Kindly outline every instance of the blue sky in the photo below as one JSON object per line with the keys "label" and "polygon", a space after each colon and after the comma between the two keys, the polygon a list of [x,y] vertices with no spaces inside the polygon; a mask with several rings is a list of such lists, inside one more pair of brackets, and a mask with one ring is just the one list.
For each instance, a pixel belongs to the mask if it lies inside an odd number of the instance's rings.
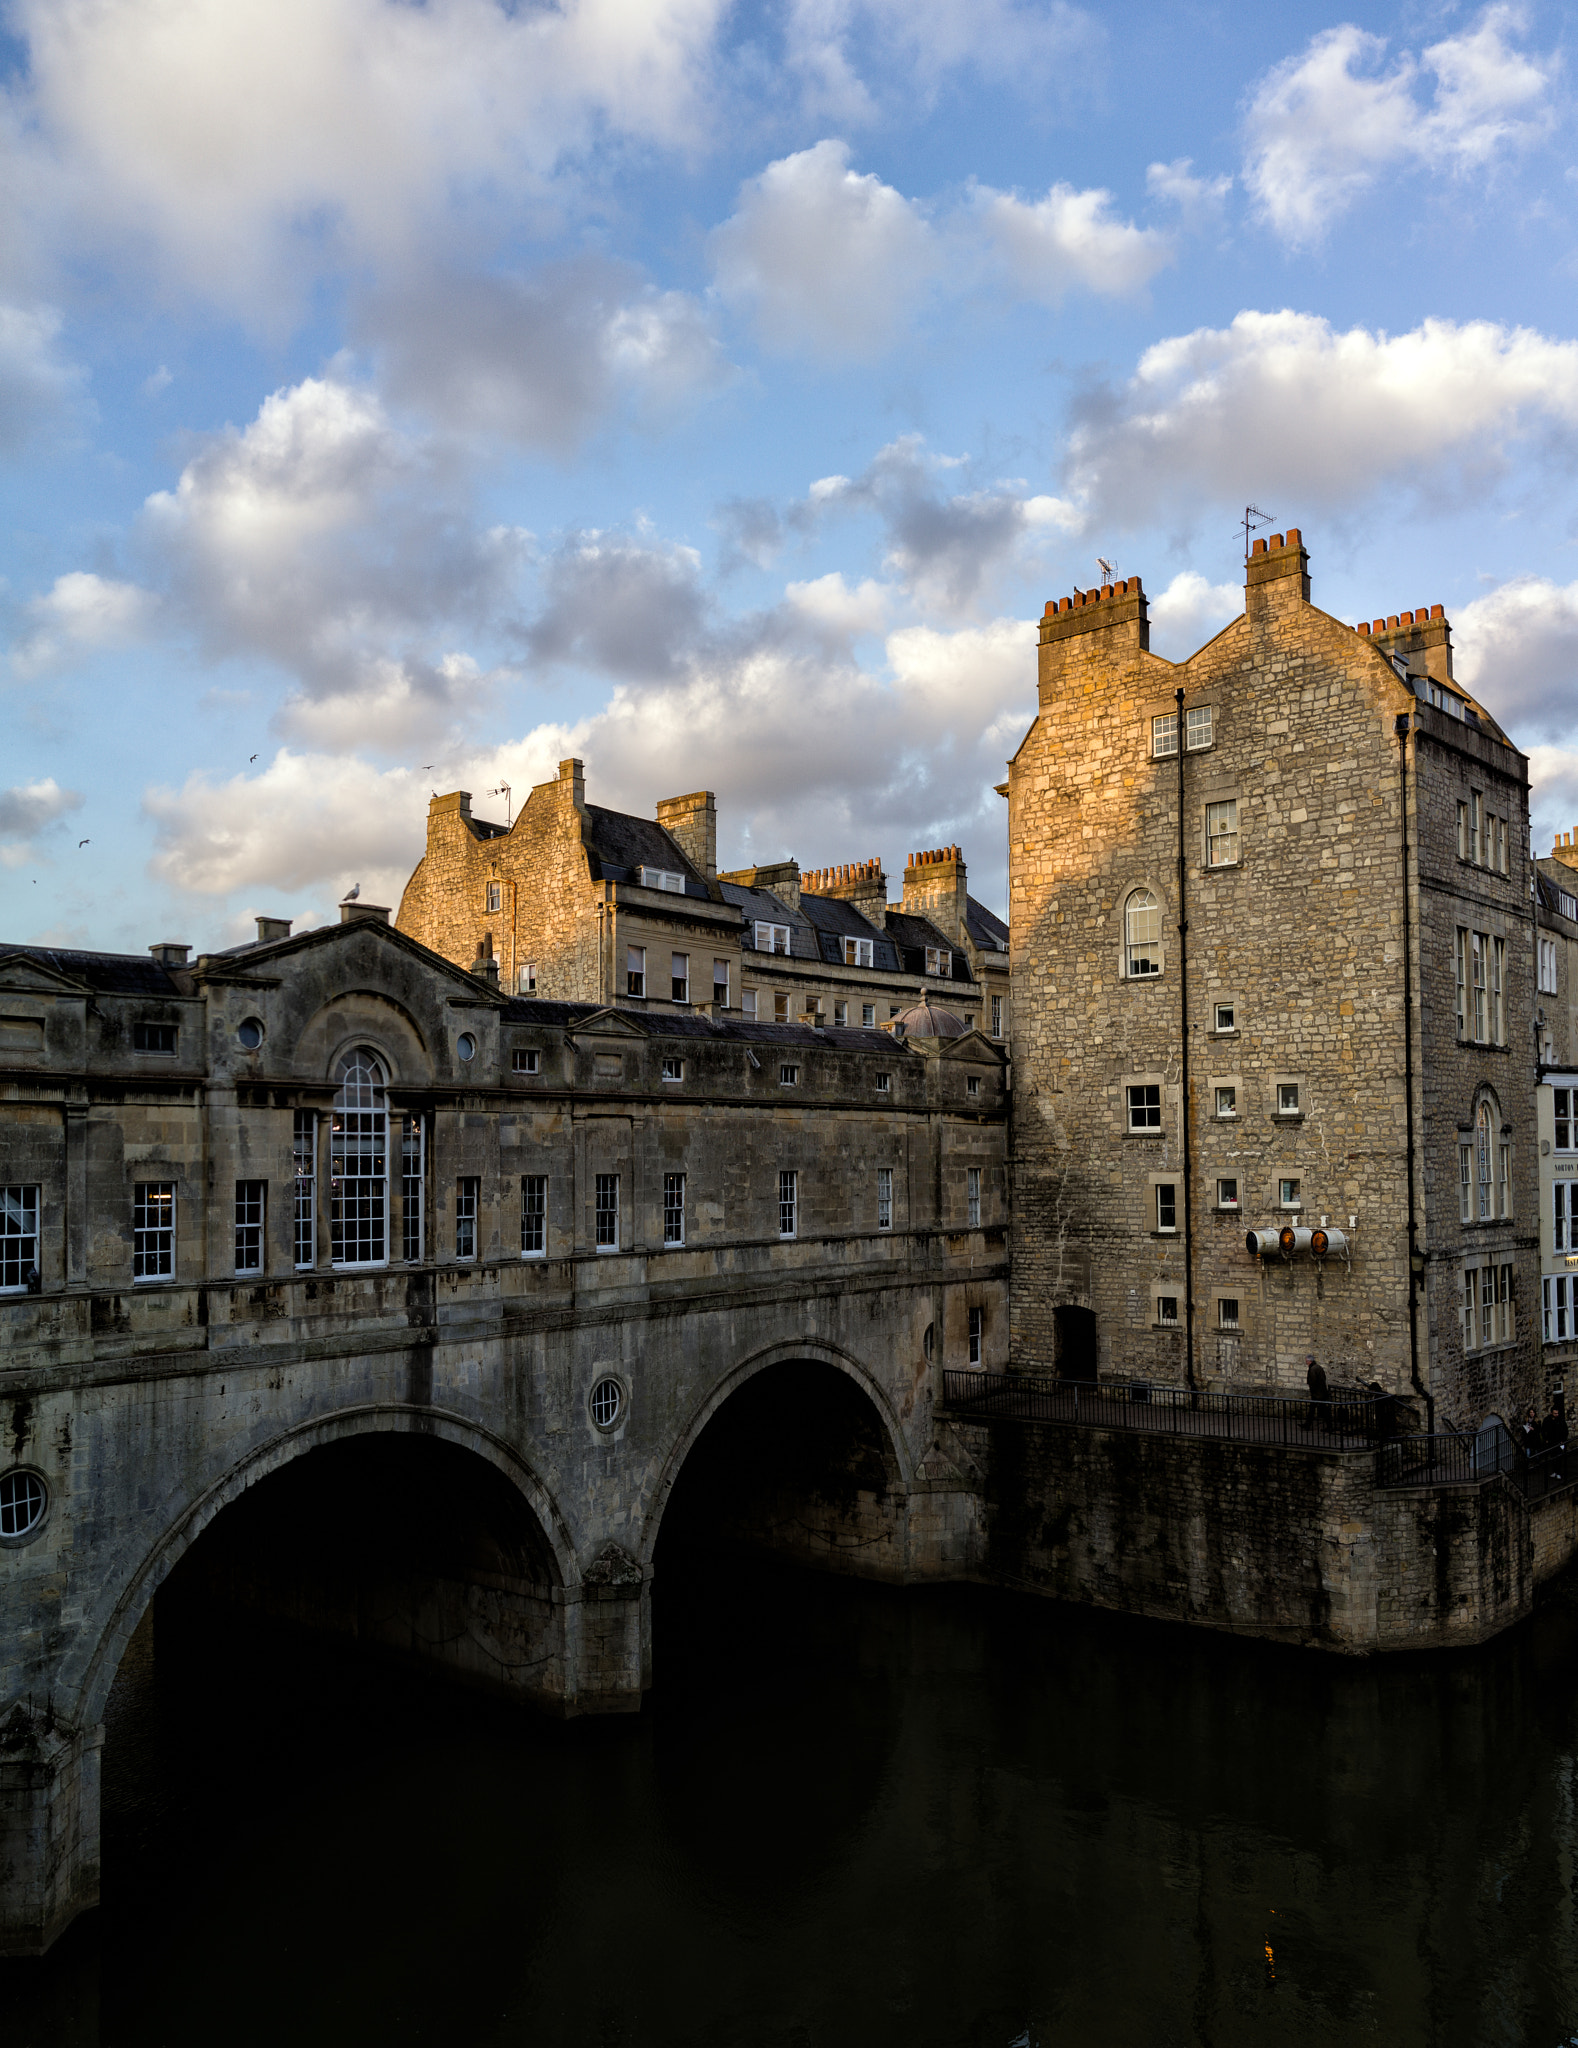
{"label": "blue sky", "polygon": [[1181,657],[1239,610],[1245,501],[1304,531],[1318,604],[1347,620],[1443,602],[1469,685],[1534,759],[1537,845],[1578,823],[1578,335],[1578,162],[1564,9],[1105,8],[955,0],[568,0],[558,7],[457,0],[11,0],[0,41],[0,502],[7,745],[0,767],[0,911],[10,939],[135,949],[168,937],[210,948],[248,936],[258,911],[320,922],[349,885],[391,904],[421,849],[429,793],[464,786],[489,816],[580,754],[593,800],[647,813],[662,796],[713,787],[725,863],[795,855],[807,867],[959,840],[979,896],[1003,901],[1003,812],[992,789],[1034,710],[1034,620],[1046,598],[1098,581],[1098,554],[1146,581],[1157,651]]}

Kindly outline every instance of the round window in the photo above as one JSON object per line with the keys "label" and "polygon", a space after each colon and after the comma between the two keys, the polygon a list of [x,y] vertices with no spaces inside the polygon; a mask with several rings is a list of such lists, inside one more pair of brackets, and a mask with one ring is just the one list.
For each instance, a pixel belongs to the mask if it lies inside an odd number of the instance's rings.
{"label": "round window", "polygon": [[618,1381],[612,1378],[603,1378],[594,1388],[591,1396],[590,1407],[593,1420],[600,1429],[607,1430],[612,1428],[620,1416],[623,1400],[623,1391]]}
{"label": "round window", "polygon": [[237,1038],[242,1047],[249,1051],[255,1050],[262,1044],[264,1036],[264,1027],[260,1019],[248,1018],[241,1023],[237,1030]]}
{"label": "round window", "polygon": [[32,1534],[43,1521],[48,1502],[48,1490],[42,1477],[35,1470],[15,1468],[0,1476],[0,1539],[19,1540]]}
{"label": "round window", "polygon": [[471,1033],[462,1033],[457,1040],[457,1054],[462,1062],[470,1062],[475,1056],[477,1048],[476,1038]]}

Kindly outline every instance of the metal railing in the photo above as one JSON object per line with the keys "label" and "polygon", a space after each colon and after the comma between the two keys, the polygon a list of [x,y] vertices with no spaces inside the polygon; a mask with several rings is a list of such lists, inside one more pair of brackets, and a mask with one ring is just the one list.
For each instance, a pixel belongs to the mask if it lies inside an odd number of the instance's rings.
{"label": "metal railing", "polygon": [[1390,1396],[1372,1397],[1333,1391],[1325,1400],[1209,1391],[1144,1380],[1083,1382],[1032,1375],[1008,1375],[968,1369],[946,1369],[944,1373],[944,1401],[951,1409],[972,1419],[1024,1421],[1211,1437],[1258,1444],[1357,1449],[1376,1445],[1393,1432],[1395,1404]]}
{"label": "metal railing", "polygon": [[1504,1433],[1494,1436],[1484,1431],[1478,1435],[1445,1433],[1399,1437],[1380,1444],[1377,1451],[1376,1484],[1383,1488],[1473,1486],[1503,1475],[1528,1501],[1538,1501],[1578,1480],[1578,1470],[1566,1444],[1526,1455]]}

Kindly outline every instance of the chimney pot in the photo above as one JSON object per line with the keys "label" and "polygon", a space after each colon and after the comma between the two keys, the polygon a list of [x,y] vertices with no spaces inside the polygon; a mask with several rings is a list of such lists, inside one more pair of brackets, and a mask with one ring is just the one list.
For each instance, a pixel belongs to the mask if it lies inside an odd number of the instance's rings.
{"label": "chimney pot", "polygon": [[165,968],[185,967],[191,949],[189,944],[181,942],[160,942],[150,946],[149,950],[154,959]]}
{"label": "chimney pot", "polygon": [[1256,537],[1252,544],[1252,555],[1257,556],[1265,554],[1267,550],[1267,545],[1264,537]]}
{"label": "chimney pot", "polygon": [[1284,536],[1280,533],[1275,533],[1270,536],[1269,548],[1273,550],[1280,550],[1284,544]]}
{"label": "chimney pot", "polygon": [[1405,611],[1399,615],[1399,623],[1403,626],[1411,626],[1414,622],[1414,614],[1410,611]]}
{"label": "chimney pot", "polygon": [[1297,528],[1289,528],[1286,535],[1286,546],[1295,547],[1301,546],[1301,530]]}
{"label": "chimney pot", "polygon": [[1384,618],[1378,618],[1373,621],[1373,633],[1377,635],[1385,633],[1386,628],[1386,623]]}
{"label": "chimney pot", "polygon": [[1371,624],[1367,621],[1362,621],[1357,624],[1355,631],[1359,634],[1368,637],[1371,632]]}
{"label": "chimney pot", "polygon": [[1430,619],[1444,618],[1444,606],[1440,604],[1431,605],[1430,612]]}
{"label": "chimney pot", "polygon": [[1398,615],[1389,615],[1387,622],[1387,630],[1394,630],[1398,628],[1400,623]]}

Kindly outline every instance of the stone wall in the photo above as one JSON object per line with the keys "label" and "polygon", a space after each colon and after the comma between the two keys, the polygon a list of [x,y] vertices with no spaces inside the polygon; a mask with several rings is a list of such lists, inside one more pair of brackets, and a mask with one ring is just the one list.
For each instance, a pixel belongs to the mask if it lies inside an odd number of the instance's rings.
{"label": "stone wall", "polygon": [[[982,1576],[994,1582],[1077,1603],[1348,1653],[1451,1647],[1483,1641],[1528,1613],[1538,1573],[1528,1509],[1505,1482],[1460,1489],[1377,1490],[1372,1452],[1327,1453],[1151,1433],[1002,1424],[992,1427],[957,1422],[958,1431],[985,1477],[986,1511]],[[1553,1536],[1544,1549],[1554,1559],[1560,1544]]]}
{"label": "stone wall", "polygon": [[[1526,833],[1526,764],[1491,735],[1477,741],[1513,827],[1513,875],[1493,883],[1447,859],[1443,836],[1458,797],[1460,760],[1377,645],[1309,604],[1308,557],[1295,531],[1251,559],[1244,615],[1181,665],[1152,656],[1139,579],[1047,610],[1040,649],[1039,714],[1010,768],[1010,852],[1015,1028],[1013,1352],[1025,1368],[1055,1367],[1060,1303],[1095,1311],[1103,1370],[1186,1377],[1184,1069],[1179,967],[1180,919],[1188,923],[1189,1202],[1193,1227],[1194,1374],[1200,1383],[1300,1387],[1312,1352],[1332,1379],[1410,1388],[1401,828],[1397,716],[1417,718],[1410,783],[1424,838],[1410,918],[1416,1004],[1432,1021],[1415,1057],[1422,1243],[1432,1258],[1418,1368],[1452,1417],[1476,1423],[1485,1406],[1524,1398],[1536,1369],[1529,1339],[1532,1223],[1488,1232],[1518,1266],[1519,1335],[1503,1353],[1467,1369],[1457,1334],[1456,1140],[1479,1078],[1493,1073],[1516,1127],[1517,1218],[1531,1216],[1532,1129],[1509,1053],[1444,1043],[1442,992],[1458,921],[1509,932],[1507,1002],[1514,1048],[1530,1001],[1529,952],[1513,943]],[[1247,1230],[1325,1222],[1348,1237],[1340,1257],[1254,1260],[1244,1250]],[[1153,721],[1176,716],[1183,709],[1210,713],[1208,743],[1157,759]],[[1125,911],[1152,898],[1157,973],[1132,972]],[[1236,804],[1234,858],[1212,860],[1207,842],[1209,806]],[[1156,1088],[1161,1121],[1143,1133],[1130,1129],[1128,1088]],[[1174,1186],[1176,1230],[1161,1228],[1157,1184]],[[1179,901],[1180,757],[1185,901]],[[1298,1209],[1282,1206],[1282,1181],[1297,1182]],[[1298,1089],[1296,1109],[1281,1114],[1283,1085]],[[1490,893],[1494,911],[1464,908]]]}

